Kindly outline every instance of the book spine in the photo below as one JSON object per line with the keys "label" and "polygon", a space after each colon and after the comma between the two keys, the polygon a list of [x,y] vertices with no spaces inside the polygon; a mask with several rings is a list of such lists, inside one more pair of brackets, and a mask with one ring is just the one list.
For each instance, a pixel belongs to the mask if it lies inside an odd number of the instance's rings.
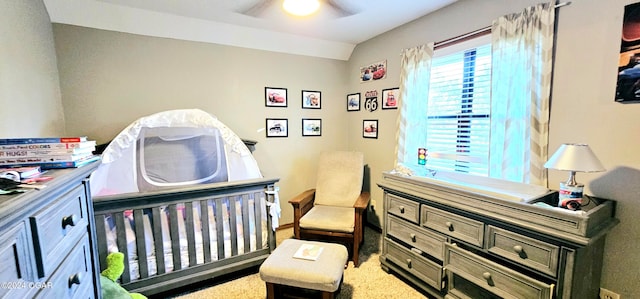
{"label": "book spine", "polygon": [[71,162],[79,160],[83,158],[87,157],[87,155],[56,155],[58,156],[36,157],[21,157],[0,159],[0,165],[16,164],[23,163],[33,163],[54,162],[59,162],[57,161],[66,162]]}
{"label": "book spine", "polygon": [[29,157],[42,157],[46,156],[67,155],[74,155],[92,153],[95,147],[88,147],[86,148],[81,148],[59,149],[30,149],[10,149],[6,150],[4,149],[0,149],[0,159],[12,158]]}
{"label": "book spine", "polygon": [[80,142],[87,141],[87,136],[81,137],[55,137],[33,138],[6,138],[0,139],[0,145],[15,144],[22,144],[45,143],[61,143]]}
{"label": "book spine", "polygon": [[0,144],[0,150],[44,150],[67,149],[82,148],[91,147],[95,147],[96,143],[95,141],[84,141],[85,142],[53,143],[43,143],[21,144],[5,144],[7,145]]}
{"label": "book spine", "polygon": [[95,156],[90,156],[85,159],[74,161],[67,161],[45,162],[18,163],[12,164],[8,166],[17,167],[40,166],[42,170],[51,169],[64,168],[68,168],[79,167],[90,163],[99,160],[100,156],[94,155]]}

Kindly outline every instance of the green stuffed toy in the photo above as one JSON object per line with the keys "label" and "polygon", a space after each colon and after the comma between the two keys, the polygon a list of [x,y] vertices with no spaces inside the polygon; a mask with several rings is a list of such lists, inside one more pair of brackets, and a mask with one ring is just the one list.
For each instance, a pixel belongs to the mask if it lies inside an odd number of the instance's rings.
{"label": "green stuffed toy", "polygon": [[124,254],[120,252],[113,252],[108,255],[106,259],[107,267],[104,271],[101,272],[100,280],[101,284],[101,291],[103,299],[118,299],[122,298],[131,299],[147,299],[147,297],[139,293],[130,293],[116,282],[124,270]]}

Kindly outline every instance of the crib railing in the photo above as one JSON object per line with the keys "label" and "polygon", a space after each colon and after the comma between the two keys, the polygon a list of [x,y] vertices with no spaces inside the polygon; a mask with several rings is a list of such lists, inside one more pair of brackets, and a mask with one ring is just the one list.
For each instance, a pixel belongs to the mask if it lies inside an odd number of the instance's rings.
{"label": "crib railing", "polygon": [[272,229],[267,202],[273,202],[274,196],[264,191],[273,191],[277,179],[256,179],[242,181],[196,185],[183,188],[142,193],[135,193],[98,197],[93,197],[96,233],[101,272],[106,266],[106,256],[114,250],[125,254],[125,269],[121,277],[121,285],[130,291],[151,295],[178,287],[260,265],[275,247],[275,234]]}

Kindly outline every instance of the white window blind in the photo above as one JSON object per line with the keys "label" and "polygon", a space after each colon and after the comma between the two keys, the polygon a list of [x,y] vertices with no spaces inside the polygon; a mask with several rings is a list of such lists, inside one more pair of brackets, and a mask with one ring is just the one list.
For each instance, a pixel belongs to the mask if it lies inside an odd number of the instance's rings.
{"label": "white window blind", "polygon": [[445,48],[440,54],[437,50],[433,59],[430,79],[427,115],[427,145],[428,153],[427,168],[462,172],[484,176],[488,175],[490,131],[490,119],[491,61],[491,46],[487,39],[478,39],[474,42],[482,44],[454,51],[450,48]]}

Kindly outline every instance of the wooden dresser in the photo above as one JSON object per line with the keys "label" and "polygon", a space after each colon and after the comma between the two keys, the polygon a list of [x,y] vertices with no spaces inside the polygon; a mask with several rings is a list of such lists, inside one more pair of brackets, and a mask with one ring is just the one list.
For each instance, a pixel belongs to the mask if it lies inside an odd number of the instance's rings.
{"label": "wooden dresser", "polygon": [[40,190],[33,190],[16,195],[0,195],[0,271],[0,298],[100,298],[98,265],[94,239],[93,209],[87,177],[98,164],[94,163],[80,168],[51,170],[45,174],[55,178],[45,183],[46,187]]}
{"label": "wooden dresser", "polygon": [[597,198],[584,208],[584,213],[577,213],[539,206],[534,203],[541,202],[553,205],[557,202],[557,192],[550,192],[528,202],[519,202],[448,186],[435,184],[426,180],[384,172],[382,181],[378,185],[384,190],[384,208],[383,247],[380,259],[383,269],[403,277],[433,297],[453,299],[489,298],[562,299],[575,298],[598,299],[606,233],[619,222],[614,217],[616,202]]}

